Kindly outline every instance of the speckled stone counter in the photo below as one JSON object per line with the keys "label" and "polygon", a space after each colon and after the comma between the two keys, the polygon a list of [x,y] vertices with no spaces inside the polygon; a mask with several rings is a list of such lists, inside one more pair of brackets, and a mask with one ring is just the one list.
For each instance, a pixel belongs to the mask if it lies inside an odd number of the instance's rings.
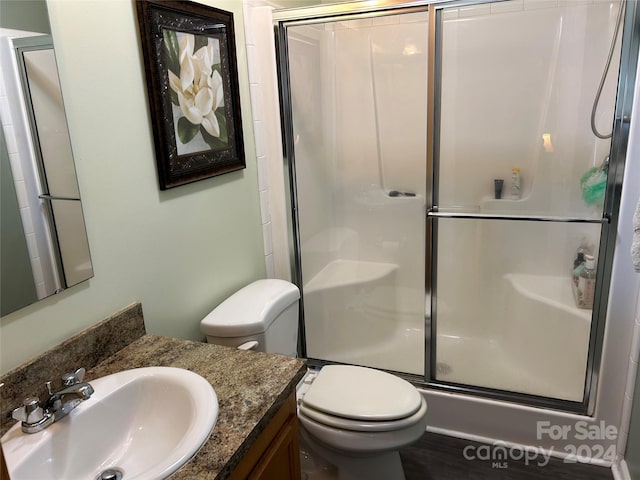
{"label": "speckled stone counter", "polygon": [[[128,369],[152,366],[168,366],[188,369],[201,375],[213,385],[219,400],[219,416],[209,439],[192,459],[173,475],[170,479],[223,479],[228,477],[291,393],[305,372],[305,361],[285,356],[238,350],[216,345],[145,334],[141,304],[133,304],[99,323],[77,334],[46,352],[0,377],[0,436],[16,423],[11,418],[11,410],[19,405],[25,397],[35,395],[45,398],[44,382],[81,366],[87,368],[86,381]],[[59,379],[54,385],[57,390]]]}
{"label": "speckled stone counter", "polygon": [[115,313],[104,320],[74,335],[40,355],[31,359],[0,377],[0,437],[16,422],[11,417],[12,410],[22,404],[23,399],[29,396],[37,396],[43,399],[48,397],[44,382],[51,381],[53,390],[57,390],[61,387],[60,376],[66,372],[71,372],[81,367],[89,369],[146,334],[141,303],[135,303]]}
{"label": "speckled stone counter", "polygon": [[219,400],[219,415],[211,436],[194,458],[174,474],[170,479],[224,479],[230,474],[293,390],[305,371],[305,361],[285,356],[238,350],[226,347],[151,335],[145,335],[87,372],[87,379],[97,378],[126,369],[151,366],[168,366],[188,369],[197,373],[206,379],[213,385]]}

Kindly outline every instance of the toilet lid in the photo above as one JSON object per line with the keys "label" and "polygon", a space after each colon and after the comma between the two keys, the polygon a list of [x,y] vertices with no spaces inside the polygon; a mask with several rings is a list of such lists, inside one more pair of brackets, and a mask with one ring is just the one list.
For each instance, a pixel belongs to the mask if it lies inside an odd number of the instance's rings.
{"label": "toilet lid", "polygon": [[311,408],[304,402],[299,406],[298,415],[299,419],[305,418],[323,426],[336,428],[342,430],[346,430],[362,432],[387,432],[403,430],[412,427],[420,422],[424,419],[427,409],[426,401],[422,397],[421,402],[421,406],[416,413],[404,418],[393,420],[384,421],[348,419],[343,417],[323,413]]}
{"label": "toilet lid", "polygon": [[415,413],[421,407],[421,395],[410,383],[395,376],[384,372],[364,367],[341,365],[330,365],[322,368],[304,396],[303,403],[314,409],[332,415],[357,420],[380,421],[402,419]]}

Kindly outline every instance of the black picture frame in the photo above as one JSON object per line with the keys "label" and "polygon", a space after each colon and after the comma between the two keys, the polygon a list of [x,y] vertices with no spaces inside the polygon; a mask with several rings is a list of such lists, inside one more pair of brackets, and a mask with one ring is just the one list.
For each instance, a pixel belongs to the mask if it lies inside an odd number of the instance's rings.
{"label": "black picture frame", "polygon": [[136,4],[142,54],[146,75],[147,88],[160,190],[164,190],[241,169],[246,167],[243,138],[237,66],[233,13],[189,1],[159,0],[136,0]]}

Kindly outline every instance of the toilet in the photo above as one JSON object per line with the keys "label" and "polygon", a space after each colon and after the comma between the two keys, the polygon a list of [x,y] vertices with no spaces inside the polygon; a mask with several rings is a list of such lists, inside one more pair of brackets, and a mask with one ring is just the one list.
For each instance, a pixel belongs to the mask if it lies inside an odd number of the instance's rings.
{"label": "toilet", "polygon": [[[398,450],[418,440],[426,430],[427,403],[417,389],[408,382],[388,373],[365,367],[346,365],[327,365],[318,370],[311,371],[301,383],[298,392],[298,416],[300,427],[303,478],[310,480],[338,479],[343,480],[405,480]],[[238,291],[219,305],[201,321],[201,328],[209,343],[296,356],[299,289],[289,282],[272,278],[254,282]]]}
{"label": "toilet", "polygon": [[234,347],[245,350],[251,350],[297,356],[298,332],[298,302],[300,295],[298,288],[290,282],[276,279],[262,279],[249,284],[225,300],[201,321],[201,330],[206,336],[208,343]]}

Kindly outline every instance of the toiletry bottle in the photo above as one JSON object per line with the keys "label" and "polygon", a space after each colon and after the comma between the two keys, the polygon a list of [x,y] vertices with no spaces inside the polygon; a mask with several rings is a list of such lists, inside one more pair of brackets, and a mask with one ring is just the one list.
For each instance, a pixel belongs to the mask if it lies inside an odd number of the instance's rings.
{"label": "toiletry bottle", "polygon": [[578,290],[579,302],[578,306],[581,308],[590,309],[592,308],[594,299],[596,273],[595,266],[595,259],[592,255],[586,254],[585,257],[585,267],[581,272],[579,278]]}
{"label": "toiletry bottle", "polygon": [[572,275],[574,283],[577,288],[578,285],[578,280],[581,272],[585,266],[585,255],[593,255],[593,251],[586,236],[583,236],[580,241],[580,245],[576,251],[573,264],[573,271]]}
{"label": "toiletry bottle", "polygon": [[512,170],[511,187],[511,197],[513,200],[517,200],[521,198],[521,189],[520,168],[515,166]]}
{"label": "toiletry bottle", "polygon": [[582,251],[578,251],[573,265],[572,274],[574,284],[576,287],[578,286],[579,278],[581,272],[584,268],[585,264],[584,254]]}

